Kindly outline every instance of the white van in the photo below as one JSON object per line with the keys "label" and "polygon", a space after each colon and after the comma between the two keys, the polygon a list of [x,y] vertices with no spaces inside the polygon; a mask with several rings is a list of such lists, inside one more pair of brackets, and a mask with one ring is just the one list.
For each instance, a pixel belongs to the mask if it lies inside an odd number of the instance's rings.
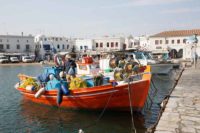
{"label": "white van", "polygon": [[22,58],[22,62],[26,63],[30,63],[34,61],[33,60],[30,56],[23,56]]}
{"label": "white van", "polygon": [[5,56],[0,56],[0,63],[8,63],[9,61],[7,57]]}
{"label": "white van", "polygon": [[19,61],[20,60],[16,57],[10,57],[10,61],[13,63],[18,63]]}

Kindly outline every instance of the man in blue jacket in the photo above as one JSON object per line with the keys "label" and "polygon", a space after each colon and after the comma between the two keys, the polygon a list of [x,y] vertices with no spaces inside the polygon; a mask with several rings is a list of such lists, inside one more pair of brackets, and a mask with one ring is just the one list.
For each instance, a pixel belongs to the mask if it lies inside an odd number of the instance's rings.
{"label": "man in blue jacket", "polygon": [[75,76],[75,71],[77,70],[75,70],[77,66],[76,65],[75,61],[73,60],[72,60],[70,55],[66,55],[65,58],[65,62],[64,67],[67,74],[70,75]]}

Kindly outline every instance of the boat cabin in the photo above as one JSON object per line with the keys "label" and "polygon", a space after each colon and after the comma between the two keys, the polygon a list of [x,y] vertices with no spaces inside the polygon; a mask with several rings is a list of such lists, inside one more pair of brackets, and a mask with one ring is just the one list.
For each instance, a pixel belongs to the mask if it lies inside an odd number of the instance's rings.
{"label": "boat cabin", "polygon": [[84,57],[82,60],[82,62],[77,62],[77,74],[80,75],[86,75],[97,74],[100,70],[99,63],[93,62],[92,57]]}

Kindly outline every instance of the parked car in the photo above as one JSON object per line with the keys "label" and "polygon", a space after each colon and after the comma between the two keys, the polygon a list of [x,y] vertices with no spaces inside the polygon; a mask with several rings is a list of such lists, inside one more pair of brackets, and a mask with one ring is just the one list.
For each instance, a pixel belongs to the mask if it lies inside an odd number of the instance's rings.
{"label": "parked car", "polygon": [[34,61],[35,61],[36,56],[34,55],[30,55],[30,56],[33,62]]}
{"label": "parked car", "polygon": [[9,61],[7,57],[5,56],[0,56],[0,63],[8,63]]}
{"label": "parked car", "polygon": [[33,60],[30,56],[23,56],[22,58],[22,62],[26,63],[30,63],[34,61]]}
{"label": "parked car", "polygon": [[18,63],[19,61],[20,60],[16,57],[10,57],[10,61],[13,63]]}

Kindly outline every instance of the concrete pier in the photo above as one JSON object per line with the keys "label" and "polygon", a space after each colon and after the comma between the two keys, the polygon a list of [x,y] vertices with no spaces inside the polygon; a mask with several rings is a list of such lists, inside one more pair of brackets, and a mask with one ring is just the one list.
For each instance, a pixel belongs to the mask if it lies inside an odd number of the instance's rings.
{"label": "concrete pier", "polygon": [[163,113],[159,121],[157,127],[156,125],[155,133],[200,133],[200,63],[198,63],[196,69],[193,66],[189,68],[185,68],[184,72],[183,72],[181,77],[178,82],[177,86],[174,89],[170,97]]}

